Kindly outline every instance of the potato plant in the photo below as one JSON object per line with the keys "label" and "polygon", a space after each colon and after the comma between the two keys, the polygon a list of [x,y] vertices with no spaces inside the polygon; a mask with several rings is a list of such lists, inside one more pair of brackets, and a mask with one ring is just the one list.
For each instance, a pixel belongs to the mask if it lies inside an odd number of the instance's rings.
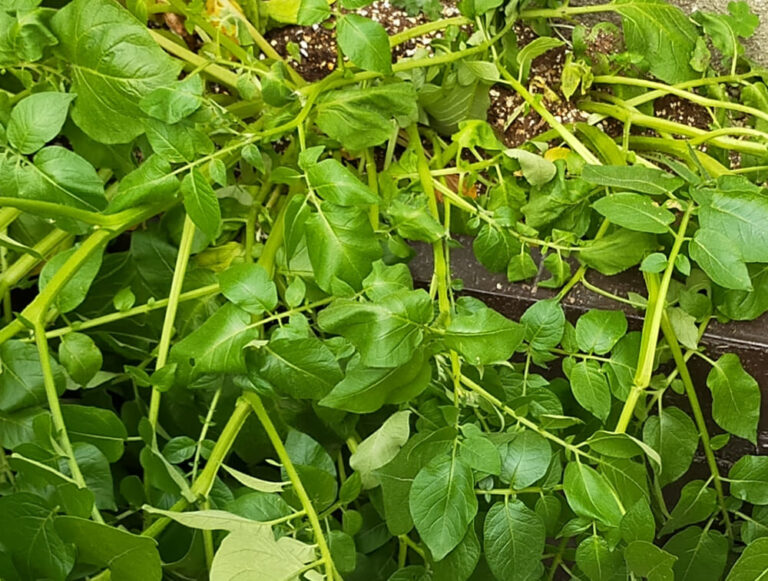
{"label": "potato plant", "polygon": [[[690,17],[663,0],[621,0],[582,7],[551,0],[461,0],[450,17],[437,0],[402,0],[391,5],[420,16],[417,24],[395,33],[362,12],[369,0],[125,0],[0,0],[0,578],[6,581],[212,579],[216,581],[339,580],[531,581],[544,580],[757,581],[768,572],[768,456],[744,455],[732,464],[719,461],[717,451],[739,440],[756,445],[762,393],[734,353],[708,354],[702,341],[710,322],[754,320],[768,309],[768,73],[750,61],[742,45],[759,23],[746,2],[731,2],[726,13],[697,12]],[[463,289],[451,268],[451,252],[470,245],[480,270],[553,292],[512,321]],[[296,71],[302,47],[277,48],[270,35],[289,25],[324,31],[337,44],[337,61],[312,83]],[[492,87],[521,100],[513,118],[539,119],[546,128],[512,145],[486,122]],[[610,299],[616,307],[566,315],[569,293],[579,286]],[[654,101],[671,99],[705,115],[698,125],[654,113]],[[618,296],[593,281],[627,271],[638,273],[636,292]],[[558,82],[545,83],[534,65],[555,51],[563,57]],[[417,251],[431,256],[433,276],[414,282],[407,263]],[[584,122],[569,123],[553,111],[564,103],[583,113]],[[688,365],[695,358],[711,366],[706,381],[693,380]],[[595,50],[597,39],[614,38],[613,51]],[[430,42],[396,52],[429,34]],[[627,312],[644,322],[632,328]]]}

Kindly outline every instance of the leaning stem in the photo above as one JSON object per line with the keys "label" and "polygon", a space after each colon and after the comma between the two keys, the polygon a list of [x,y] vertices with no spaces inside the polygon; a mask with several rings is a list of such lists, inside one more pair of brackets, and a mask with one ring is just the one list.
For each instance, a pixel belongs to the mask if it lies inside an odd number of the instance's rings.
{"label": "leaning stem", "polygon": [[248,402],[265,430],[292,484],[294,490],[310,523],[324,566],[327,579],[332,580],[338,578],[330,551],[322,530],[320,521],[310,499],[283,443],[259,396],[254,392],[243,393],[244,400]]}
{"label": "leaning stem", "polygon": [[649,292],[649,299],[643,326],[640,352],[632,389],[627,397],[615,430],[618,434],[625,432],[633,415],[640,396],[650,384],[657,343],[663,315],[665,311],[667,294],[675,267],[675,263],[685,238],[688,224],[694,208],[694,204],[689,204],[683,215],[668,260],[668,264],[659,283],[657,274],[648,274],[646,278]]}
{"label": "leaning stem", "polygon": [[685,389],[701,439],[706,459],[712,475],[720,509],[724,519],[727,535],[732,538],[733,534],[729,515],[725,500],[721,477],[710,439],[706,423],[686,361],[666,310],[664,310],[661,323],[662,331],[666,339]]}
{"label": "leaning stem", "polygon": [[[53,424],[63,450],[66,456],[72,477],[79,487],[86,489],[87,485],[78,465],[72,445],[70,441],[61,409],[52,368],[48,344],[42,322],[35,322],[34,327],[34,333],[40,360],[44,388]],[[95,504],[92,509],[92,517],[97,522],[104,522]]]}
{"label": "leaning stem", "polygon": [[[188,263],[195,232],[195,226],[190,217],[186,216],[184,224],[170,291],[158,348],[158,352],[156,364],[156,370],[163,368],[167,362],[179,300]],[[157,388],[153,386],[150,402],[148,418],[153,431],[156,431],[157,426],[161,393]]]}

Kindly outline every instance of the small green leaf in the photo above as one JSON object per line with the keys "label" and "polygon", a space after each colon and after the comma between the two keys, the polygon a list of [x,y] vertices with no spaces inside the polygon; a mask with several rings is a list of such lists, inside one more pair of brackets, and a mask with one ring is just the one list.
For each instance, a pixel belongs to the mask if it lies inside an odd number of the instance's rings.
{"label": "small green leaf", "polygon": [[529,430],[525,430],[516,434],[499,446],[499,450],[501,458],[501,467],[500,478],[502,482],[508,483],[512,489],[520,489],[525,488],[535,483],[545,475],[549,467],[552,454],[551,447],[548,441],[538,434]]}
{"label": "small green leaf", "polygon": [[667,232],[669,226],[676,219],[673,213],[656,205],[646,196],[633,193],[618,193],[603,197],[595,202],[592,207],[611,222],[629,229],[644,232],[663,234]]}
{"label": "small green leaf", "polygon": [[670,554],[649,542],[641,540],[637,540],[630,543],[625,550],[625,558],[630,571],[635,574],[648,579],[648,581],[673,581],[675,578],[672,568],[676,560],[675,556]]}
{"label": "small green leaf", "polygon": [[373,488],[381,484],[374,471],[390,462],[398,453],[401,447],[407,442],[410,433],[409,422],[411,411],[400,411],[390,416],[378,429],[359,444],[356,451],[350,457],[349,462],[352,469],[358,471],[362,479],[363,489]]}
{"label": "small green leaf", "polygon": [[183,196],[185,209],[190,218],[207,238],[212,239],[217,237],[221,224],[221,212],[216,195],[209,183],[199,170],[193,168],[183,179],[181,185],[181,192]]}
{"label": "small green leaf", "polygon": [[[534,154],[522,149],[506,149],[503,153],[512,159],[516,159],[519,163],[524,177],[532,186],[540,186],[547,183],[553,179],[557,173],[557,169],[554,163],[538,155]],[[525,47],[531,46],[535,41]],[[536,40],[543,40],[542,37]]]}
{"label": "small green leaf", "polygon": [[611,409],[611,395],[606,378],[597,362],[588,360],[577,363],[570,372],[571,389],[579,404],[602,421],[606,421]]}
{"label": "small green leaf", "polygon": [[577,515],[598,520],[610,526],[618,526],[624,514],[616,493],[604,476],[599,473],[592,468],[579,462],[571,462],[566,466],[563,483],[565,494],[569,504]]}
{"label": "small green leaf", "polygon": [[693,240],[690,244],[690,256],[715,283],[729,289],[751,291],[752,286],[746,264],[739,258],[740,254],[739,250],[730,237],[717,230],[701,228],[696,233]]}
{"label": "small green leaf", "polygon": [[565,328],[565,314],[559,302],[554,300],[537,301],[527,309],[519,321],[525,326],[525,339],[533,350],[547,351],[557,346],[561,341]]}
{"label": "small green leaf", "polygon": [[342,206],[363,206],[377,203],[378,197],[348,169],[335,159],[326,159],[318,163],[311,164],[304,168],[310,185],[324,200]]}
{"label": "small green leaf", "polygon": [[366,70],[387,74],[391,73],[392,68],[389,38],[383,26],[379,23],[355,14],[345,14],[337,21],[337,40],[342,51],[355,65]]}
{"label": "small green leaf", "polygon": [[731,493],[735,497],[757,505],[768,505],[768,457],[756,456],[743,456],[731,467],[729,474]]}
{"label": "small green leaf", "polygon": [[474,481],[471,468],[461,460],[453,456],[438,456],[423,467],[416,476],[410,491],[409,504],[412,518],[418,532],[436,560],[441,560],[461,542],[477,511],[478,505],[474,490]]}
{"label": "small green leaf", "polygon": [[580,543],[576,551],[576,562],[580,569],[586,574],[590,581],[610,581],[616,576],[623,572],[624,566],[621,550],[611,550],[607,541],[599,536],[589,536]]}
{"label": "small green leaf", "polygon": [[258,315],[274,310],[278,304],[277,288],[268,273],[262,266],[251,263],[242,263],[231,266],[226,270],[219,274],[219,282],[222,294],[233,303],[251,314]]}
{"label": "small green leaf", "polygon": [[582,179],[594,185],[605,186],[624,189],[654,195],[664,195],[674,192],[686,183],[683,179],[660,170],[641,166],[604,166],[586,165],[582,173]]}
{"label": "small green leaf", "polygon": [[668,534],[688,525],[703,521],[711,516],[717,505],[716,492],[699,479],[686,483],[681,492],[680,498],[671,513],[670,517],[661,530],[660,535]]}
{"label": "small green leaf", "polygon": [[675,407],[665,407],[661,411],[659,416],[652,416],[647,419],[643,427],[643,441],[657,451],[661,458],[661,465],[660,480],[662,485],[673,482],[682,476],[689,468],[698,445],[699,436],[698,431],[688,414]]}
{"label": "small green leaf", "polygon": [[17,103],[11,111],[10,118],[7,125],[6,134],[9,143],[23,154],[30,154],[40,149],[59,134],[67,117],[69,106],[76,95],[71,93],[47,92],[41,92],[27,96]]}
{"label": "small green leaf", "polygon": [[576,339],[579,349],[587,353],[595,353],[601,355],[608,353],[627,332],[627,322],[626,317],[622,311],[610,311],[593,309],[581,316],[576,323],[575,327]]}
{"label": "small green leaf", "polygon": [[103,360],[100,350],[89,336],[81,333],[69,333],[63,338],[59,348],[59,359],[69,375],[75,382],[81,385],[86,385],[101,368]]}
{"label": "small green leaf", "polygon": [[544,524],[540,516],[530,509],[520,499],[514,498],[509,500],[495,503],[487,513],[484,525],[484,542],[485,556],[491,571],[497,579],[521,580],[535,578],[531,576],[537,571],[543,554],[546,534]]}
{"label": "small green leaf", "polygon": [[448,347],[459,352],[473,365],[480,365],[506,361],[511,357],[523,341],[524,331],[523,326],[508,319],[494,310],[483,306],[473,311],[460,312],[454,316],[446,328],[443,339]]}
{"label": "small green leaf", "polygon": [[760,389],[755,379],[744,370],[736,354],[726,354],[719,358],[707,377],[707,385],[712,393],[712,416],[719,426],[725,430],[737,436],[756,442],[757,427],[759,420],[761,400]]}

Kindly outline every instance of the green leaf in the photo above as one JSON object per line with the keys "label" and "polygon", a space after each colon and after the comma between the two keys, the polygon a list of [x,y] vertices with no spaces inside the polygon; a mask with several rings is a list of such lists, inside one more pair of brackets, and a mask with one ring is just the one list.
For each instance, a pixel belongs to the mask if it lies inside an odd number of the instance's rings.
{"label": "green leaf", "polygon": [[685,184],[685,180],[657,169],[642,166],[586,165],[583,170],[581,178],[591,184],[629,190],[654,195],[662,196],[675,191]]}
{"label": "green leaf", "polygon": [[432,368],[423,349],[417,349],[410,361],[398,367],[390,368],[376,368],[365,366],[355,359],[347,366],[343,379],[334,386],[331,392],[318,403],[322,405],[355,413],[372,413],[387,404],[400,404],[417,397],[428,385],[432,376]]}
{"label": "green leaf", "polygon": [[[63,286],[56,295],[54,303],[61,313],[67,313],[73,310],[83,302],[101,266],[102,252],[94,252],[87,257],[82,264]],[[44,290],[54,276],[78,249],[76,246],[68,250],[59,253],[46,263],[41,272],[38,280],[39,290]]]}
{"label": "green leaf", "polygon": [[544,524],[540,516],[515,497],[507,501],[497,502],[489,509],[484,522],[484,547],[486,560],[495,578],[513,581],[522,581],[533,578],[533,574],[537,571],[543,554],[546,534]]}
{"label": "green leaf", "polygon": [[313,338],[278,338],[246,350],[246,359],[249,376],[256,386],[265,381],[272,385],[278,392],[295,398],[320,399],[327,395],[342,377],[342,373],[336,358],[331,350],[319,339]]}
{"label": "green leaf", "polygon": [[324,202],[318,212],[309,217],[306,222],[307,248],[317,284],[322,289],[331,294],[349,295],[361,288],[362,281],[370,272],[372,263],[382,256],[382,250],[374,235],[367,213],[357,208],[344,208]]}
{"label": "green leaf", "polygon": [[676,219],[673,213],[654,204],[647,196],[631,193],[618,193],[603,197],[593,204],[593,208],[614,224],[636,231],[662,234],[667,232],[669,226]]}
{"label": "green leaf", "polygon": [[608,353],[627,332],[627,322],[626,317],[622,311],[610,311],[593,309],[580,316],[575,326],[576,340],[579,349],[586,353],[595,353],[601,355]]}
{"label": "green leaf", "polygon": [[430,550],[436,561],[441,560],[462,541],[468,527],[474,518],[478,507],[471,468],[453,455],[436,457],[423,467],[416,476],[410,491],[409,504],[413,521],[423,541]]}
{"label": "green leaf", "polygon": [[337,41],[344,54],[357,66],[363,69],[384,74],[390,74],[392,70],[389,38],[383,26],[379,23],[355,14],[345,14],[337,21]]}
{"label": "green leaf", "polygon": [[640,499],[628,508],[621,521],[619,527],[621,536],[627,544],[640,540],[650,542],[655,538],[656,532],[656,524],[653,513],[648,502],[644,499]]}
{"label": "green leaf", "polygon": [[660,483],[664,485],[675,481],[688,471],[698,445],[699,436],[698,431],[688,414],[675,407],[666,407],[661,410],[660,415],[648,418],[643,427],[643,441],[659,453],[661,460]]}
{"label": "green leaf", "polygon": [[355,570],[357,559],[355,541],[351,536],[341,531],[333,530],[328,535],[328,541],[329,547],[334,564],[340,573],[350,573]]}
{"label": "green leaf", "polygon": [[629,544],[625,550],[625,559],[630,570],[635,574],[648,579],[648,581],[673,581],[675,578],[672,568],[676,560],[675,556],[670,554],[649,542],[641,540],[637,540]]}
{"label": "green leaf", "polygon": [[500,478],[502,482],[508,483],[512,489],[522,489],[534,484],[546,474],[550,464],[552,452],[549,442],[537,433],[529,430],[525,430],[516,434],[498,447],[501,458],[501,467]]}
{"label": "green leaf", "polygon": [[659,534],[668,534],[687,525],[697,523],[709,518],[716,508],[717,504],[716,492],[703,481],[695,480],[685,484],[680,494],[680,498],[671,513],[669,518]]}
{"label": "green leaf", "polygon": [[692,68],[689,63],[698,35],[696,27],[680,8],[660,0],[617,0],[614,10],[621,14],[626,46],[629,51],[643,56],[648,63],[651,73],[663,81],[670,83],[676,83],[696,78],[697,74]]}
{"label": "green leaf", "polygon": [[597,240],[590,241],[582,247],[578,255],[583,263],[605,275],[612,276],[640,263],[645,256],[657,248],[657,241],[654,235],[629,230],[619,229]]}
{"label": "green leaf", "polygon": [[159,581],[162,577],[162,565],[156,542],[148,537],[136,535],[114,527],[80,518],[69,516],[61,516],[56,518],[54,523],[55,529],[64,542],[73,544],[77,549],[77,563],[86,563],[101,568],[108,568],[114,581]]}
{"label": "green leaf", "polygon": [[59,359],[69,375],[75,382],[81,385],[86,385],[101,368],[103,362],[102,353],[90,337],[84,334],[74,332],[64,336],[59,347]]}
{"label": "green leaf", "polygon": [[119,4],[106,0],[75,0],[57,12],[51,20],[51,27],[59,42],[58,49],[73,71],[73,92],[78,95],[72,111],[72,119],[89,137],[101,143],[128,143],[144,131],[144,115],[139,106],[141,98],[158,88],[171,85],[177,78],[180,68],[154,40],[147,29]]}
{"label": "green leaf", "polygon": [[675,581],[697,581],[708,578],[721,579],[724,571],[729,552],[729,541],[722,533],[710,530],[704,531],[698,527],[690,527],[673,536],[664,546],[664,550],[677,557],[673,567]]}
{"label": "green leaf", "polygon": [[755,540],[748,545],[734,565],[727,577],[725,581],[762,581],[765,577],[766,571],[768,571],[768,538],[763,537]]}
{"label": "green leaf", "polygon": [[61,507],[66,514],[85,517],[91,516],[94,503],[94,494],[86,488],[79,486],[75,481],[48,465],[22,456],[14,453],[8,460],[8,464],[15,472],[15,483],[20,489],[30,492],[34,492],[51,504],[55,504]]}
{"label": "green leaf", "polygon": [[609,526],[618,526],[624,513],[615,492],[605,477],[590,467],[579,462],[571,462],[566,466],[563,481],[564,491],[569,504],[575,513],[586,518],[595,519]]}
{"label": "green leaf", "polygon": [[187,366],[197,373],[241,373],[246,371],[243,348],[251,341],[259,337],[259,329],[251,327],[251,318],[249,314],[233,304],[225,304],[199,327],[180,341],[175,343],[171,351],[171,360],[177,362],[180,367]]}
{"label": "green leaf", "polygon": [[622,554],[619,550],[611,550],[607,541],[599,536],[590,536],[583,540],[576,549],[576,562],[579,567],[586,575],[590,581],[609,581],[623,572],[624,566]]}
{"label": "green leaf", "polygon": [[17,103],[11,111],[10,118],[7,125],[6,134],[9,143],[20,152],[24,154],[30,154],[40,149],[59,134],[67,117],[69,107],[76,95],[70,93],[48,92],[41,92],[27,96]]}
{"label": "green leaf", "polygon": [[75,548],[63,541],[54,528],[55,511],[50,508],[38,496],[23,492],[0,498],[0,521],[3,525],[0,529],[0,543],[8,553],[14,557],[14,563],[22,579],[49,579],[53,581],[65,581],[75,562]]}
{"label": "green leaf", "polygon": [[40,179],[40,189],[35,192],[30,192],[33,198],[91,211],[101,211],[106,205],[106,201],[103,184],[95,169],[88,161],[71,151],[59,146],[50,146],[42,149],[35,156],[33,166],[29,167],[29,172],[36,171],[35,179]]}
{"label": "green leaf", "polygon": [[736,354],[725,354],[719,358],[707,377],[707,385],[713,394],[712,415],[716,423],[725,430],[737,436],[756,442],[756,433],[760,415],[761,397],[760,389],[755,379],[744,370]]}
{"label": "green leaf", "polygon": [[488,364],[506,361],[512,356],[522,342],[525,331],[523,326],[508,319],[494,310],[484,306],[472,311],[460,312],[451,318],[443,336],[443,340],[448,347],[457,351],[470,363],[474,365]]}
{"label": "green leaf", "polygon": [[[564,41],[560,39],[543,36],[539,36],[526,44],[516,55],[516,61],[520,71],[520,76],[523,80],[527,80],[533,60],[556,48],[563,47]],[[550,178],[554,176],[554,165],[552,175]]]}
{"label": "green leaf", "polygon": [[752,286],[746,264],[739,257],[740,253],[732,237],[723,233],[719,230],[700,228],[696,233],[689,247],[690,256],[716,284],[729,289],[751,291]]}
{"label": "green leaf", "polygon": [[[73,444],[74,455],[87,487],[93,494],[96,507],[105,510],[116,510],[114,495],[114,488],[111,471],[107,459],[96,446],[83,442],[78,442]],[[71,477],[69,465],[63,457],[59,462],[59,470]]]}
{"label": "green leaf", "polygon": [[210,239],[216,239],[221,225],[221,212],[216,195],[208,181],[199,170],[193,168],[182,180],[180,188],[183,198],[185,209],[190,218],[206,237]]}
{"label": "green leaf", "polygon": [[728,14],[704,12],[697,11],[693,16],[694,20],[701,25],[715,47],[725,56],[732,57],[742,54],[744,50],[739,38],[748,38],[752,36],[760,23],[759,17],[752,12],[747,2],[728,2]]}
{"label": "green leaf", "polygon": [[263,526],[231,533],[226,537],[217,550],[211,565],[210,581],[232,581],[246,579],[262,579],[266,581],[279,581],[296,578],[307,563],[315,560],[315,548],[288,536],[276,540],[269,527]]}
{"label": "green leaf", "polygon": [[477,535],[473,526],[470,526],[460,544],[441,560],[436,562],[429,556],[429,562],[434,573],[435,578],[447,581],[466,581],[472,574],[475,570],[480,559],[481,553],[481,547]]}
{"label": "green leaf", "polygon": [[145,121],[146,136],[155,153],[170,162],[191,164],[196,157],[213,153],[214,145],[205,133],[195,128],[192,123],[184,121],[171,125],[150,118],[150,120]]}
{"label": "green leaf", "polygon": [[739,182],[725,190],[725,184],[720,181],[721,188],[717,190],[694,190],[694,199],[700,204],[699,215],[701,230],[718,232],[727,236],[739,251],[735,255],[747,262],[768,262],[768,227],[765,222],[768,218],[768,197],[760,191]]}
{"label": "green leaf", "polygon": [[742,457],[731,467],[729,474],[731,495],[756,505],[768,505],[768,457],[746,455]]}
{"label": "green leaf", "polygon": [[718,310],[732,320],[753,320],[768,311],[768,265],[748,265],[752,286],[752,291],[725,290],[721,293],[717,306]]}
{"label": "green leaf", "polygon": [[222,294],[230,301],[251,314],[258,315],[274,310],[278,303],[277,288],[264,267],[251,263],[239,263],[231,266],[226,270],[219,274],[219,282]]}
{"label": "green leaf", "polygon": [[[552,180],[557,173],[557,169],[554,163],[538,155],[534,154],[522,149],[505,149],[504,154],[513,159],[519,162],[523,175],[530,185],[535,186],[540,186],[545,184]],[[534,41],[526,46],[526,49],[537,42]],[[541,37],[535,40],[546,40],[546,37]]]}
{"label": "green leaf", "polygon": [[74,442],[83,442],[91,444],[99,449],[111,464],[121,459],[124,449],[124,442],[128,435],[125,426],[117,415],[113,411],[92,406],[78,405],[62,405],[61,409],[70,439]]}
{"label": "green leaf", "polygon": [[203,101],[201,97],[204,87],[201,75],[194,75],[185,78],[184,80],[172,85],[159,87],[142,97],[139,103],[141,110],[148,115],[169,124],[174,124],[189,116],[199,108]]}
{"label": "green leaf", "polygon": [[387,209],[390,219],[390,223],[401,237],[411,240],[418,240],[433,243],[445,236],[445,228],[433,217],[429,211],[426,199],[420,197],[415,200],[403,201],[399,199],[393,200]]}
{"label": "green leaf", "polygon": [[351,468],[359,472],[362,480],[363,489],[373,488],[381,484],[374,471],[384,466],[394,459],[403,445],[407,442],[410,433],[409,420],[411,412],[406,410],[394,413],[374,432],[359,444],[356,451],[350,456],[349,463]]}
{"label": "green leaf", "polygon": [[519,321],[525,326],[525,339],[532,349],[539,351],[548,351],[558,345],[562,339],[565,328],[565,314],[559,302],[554,300],[537,301],[527,309]]}
{"label": "green leaf", "polygon": [[[0,345],[0,362],[2,362],[2,373],[0,373],[0,411],[11,412],[34,406],[40,405],[46,402],[46,397],[43,376],[38,352],[35,345],[14,340],[10,340]],[[59,394],[63,393],[66,385],[63,368],[51,357],[51,363],[56,390]]]}
{"label": "green leaf", "polygon": [[383,144],[392,137],[396,126],[405,127],[418,120],[418,111],[416,91],[411,83],[403,82],[394,82],[363,88],[342,89],[323,93],[318,99],[315,109],[317,113],[316,124],[324,132],[351,151],[358,151]]}
{"label": "green leaf", "polygon": [[326,201],[342,206],[363,206],[377,203],[379,198],[348,169],[335,159],[326,159],[318,163],[311,164],[304,168],[310,186]]}
{"label": "green leaf", "polygon": [[253,490],[266,493],[282,492],[284,488],[290,484],[290,482],[277,482],[264,480],[244,473],[240,471],[225,465],[221,465],[223,469],[237,480],[241,484]]}
{"label": "green leaf", "polygon": [[569,377],[573,394],[580,405],[604,422],[610,413],[611,407],[611,396],[607,379],[600,369],[600,365],[594,361],[585,360],[574,365],[570,372]]}
{"label": "green leaf", "polygon": [[172,170],[171,165],[164,159],[157,155],[152,155],[139,166],[120,181],[115,197],[110,201],[107,209],[107,213],[115,213],[125,209],[141,205],[148,202],[157,203],[170,199],[179,187],[179,181],[174,175],[170,175]]}
{"label": "green leaf", "polygon": [[477,430],[477,434],[471,435],[460,441],[459,454],[459,458],[469,465],[472,469],[490,474],[498,475],[501,471],[501,461],[499,451],[495,445],[485,436]]}
{"label": "green leaf", "polygon": [[423,340],[424,335],[423,326],[429,323],[433,316],[432,300],[424,290],[411,291],[403,290],[384,297],[377,303],[362,303],[340,298],[320,313],[318,320],[320,328],[327,332],[339,334],[347,338],[360,352],[363,364],[372,367],[387,367],[404,365],[413,357],[413,353]]}
{"label": "green leaf", "polygon": [[520,253],[521,245],[507,230],[496,228],[489,224],[484,224],[473,240],[473,251],[477,260],[491,272],[506,272],[511,260]]}

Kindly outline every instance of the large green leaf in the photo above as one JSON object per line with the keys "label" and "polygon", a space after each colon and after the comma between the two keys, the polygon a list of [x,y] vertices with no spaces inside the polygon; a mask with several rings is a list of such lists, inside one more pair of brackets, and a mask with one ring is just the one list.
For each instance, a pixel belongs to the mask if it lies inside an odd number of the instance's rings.
{"label": "large green leaf", "polygon": [[673,213],[654,204],[647,196],[631,193],[618,193],[603,197],[594,203],[593,207],[609,221],[623,227],[636,231],[662,234],[667,232],[670,224],[674,223],[675,217]]}
{"label": "large green leaf", "polygon": [[338,161],[334,159],[326,159],[318,163],[309,164],[305,169],[306,175],[310,186],[326,201],[343,206],[363,206],[377,203],[378,197],[348,169]]}
{"label": "large green leaf", "polygon": [[503,482],[508,483],[512,489],[521,489],[530,486],[545,475],[549,466],[552,454],[549,442],[537,433],[529,430],[525,430],[516,434],[505,442],[499,445],[499,450],[501,458],[501,470],[500,477]]}
{"label": "large green leaf", "polygon": [[605,275],[614,275],[640,263],[643,258],[657,247],[656,237],[651,234],[622,229],[618,229],[597,240],[590,241],[580,249],[578,255],[583,263]]}
{"label": "large green leaf", "polygon": [[437,456],[423,467],[416,476],[410,491],[409,504],[412,518],[418,532],[436,560],[441,560],[461,542],[477,511],[478,505],[474,490],[474,481],[471,468],[454,456]]}
{"label": "large green leaf", "polygon": [[20,152],[28,155],[38,150],[59,134],[67,117],[70,104],[74,98],[74,94],[54,92],[42,92],[30,95],[19,101],[11,111],[6,131],[8,142]]}
{"label": "large green leaf", "polygon": [[734,565],[725,581],[765,581],[768,577],[768,538],[763,537],[755,540],[748,545]]}
{"label": "large green leaf", "polygon": [[116,2],[109,0],[75,0],[57,12],[51,20],[52,29],[59,41],[58,49],[71,67],[73,78],[73,91],[78,96],[72,110],[72,118],[89,137],[101,143],[127,143],[145,131],[142,120],[145,116],[139,105],[140,99],[159,87],[171,85],[176,79],[180,68],[155,42],[145,27]]}
{"label": "large green leaf", "polygon": [[[0,362],[2,362],[2,373],[0,373],[0,412],[11,412],[25,408],[42,404],[46,401],[46,397],[42,370],[38,352],[34,345],[17,341],[8,341],[0,345]],[[51,357],[54,381],[58,394],[63,393],[66,384],[63,368]]]}
{"label": "large green leaf", "polygon": [[324,93],[318,98],[316,107],[318,127],[351,151],[360,151],[365,148],[381,145],[392,137],[394,130],[393,120],[402,128],[417,120],[418,112],[416,91],[411,83],[397,82],[362,88],[343,89]]}
{"label": "large green leaf", "polygon": [[712,416],[719,426],[735,435],[748,439],[754,443],[756,439],[757,429],[760,413],[761,397],[760,389],[755,379],[744,370],[736,354],[726,354],[719,358],[707,377],[707,384],[712,393]]}
{"label": "large green leaf", "polygon": [[590,581],[610,581],[620,576],[624,571],[624,565],[621,550],[611,550],[607,541],[600,536],[594,535],[588,537],[581,542],[576,551],[576,562],[581,570],[586,574]]}
{"label": "large green leaf", "polygon": [[706,530],[694,526],[681,531],[664,544],[664,550],[677,557],[673,567],[676,581],[698,581],[704,579],[720,579],[725,569],[729,551],[729,545],[728,538],[718,531]]}
{"label": "large green leaf", "polygon": [[0,498],[0,521],[3,525],[0,529],[0,543],[12,555],[19,574],[25,579],[49,579],[53,581],[65,581],[75,562],[75,549],[61,539],[54,528],[55,511],[49,507],[38,497],[29,493],[19,493]]}
{"label": "large green leaf", "polygon": [[691,257],[715,283],[728,289],[750,291],[752,287],[747,267],[740,257],[739,247],[734,243],[733,238],[718,230],[702,228],[697,231],[689,248]]}
{"label": "large green leaf", "polygon": [[398,404],[403,403],[419,395],[428,385],[432,376],[432,367],[423,349],[418,349],[410,360],[403,365],[391,368],[378,368],[365,366],[358,359],[347,366],[343,379],[334,386],[331,392],[320,401],[321,405],[357,413],[371,413],[386,404]]}
{"label": "large green leaf", "polygon": [[511,321],[491,308],[486,307],[481,303],[470,309],[460,310],[458,314],[452,317],[444,332],[443,339],[448,347],[457,351],[465,357],[468,362],[474,365],[481,365],[506,361],[511,357],[522,342],[524,335],[524,327],[516,322]]}
{"label": "large green leaf", "polygon": [[598,520],[610,526],[617,526],[621,520],[623,513],[617,494],[605,478],[592,468],[580,462],[571,462],[566,466],[563,483],[566,497],[570,506],[577,515]]}
{"label": "large green leaf", "polygon": [[581,178],[591,184],[629,190],[654,195],[664,195],[675,191],[685,183],[683,179],[666,172],[657,169],[640,166],[613,165],[609,166],[587,165],[583,170]]}
{"label": "large green leaf", "polygon": [[698,445],[699,436],[698,431],[688,414],[675,407],[664,407],[659,416],[653,416],[647,419],[643,427],[643,441],[659,453],[662,461],[660,475],[660,481],[662,485],[673,482],[682,476],[689,468]]}
{"label": "large green leaf", "polygon": [[155,541],[148,537],[136,535],[114,527],[80,518],[69,516],[57,517],[54,523],[56,530],[63,540],[76,546],[78,562],[84,563],[109,569],[112,578],[116,581],[159,581],[162,577],[162,565]]}
{"label": "large green leaf", "polygon": [[387,367],[404,365],[411,359],[416,349],[422,342],[424,335],[423,327],[433,318],[433,309],[432,302],[428,294],[422,290],[412,291],[404,290],[387,295],[377,303],[360,303],[352,300],[342,299],[336,301],[320,313],[318,323],[324,331],[339,334],[347,338],[360,352],[364,364],[373,367]]}
{"label": "large green leaf", "polygon": [[768,505],[768,457],[747,455],[742,457],[731,467],[729,474],[731,493],[735,497],[757,505]]}
{"label": "large green leaf", "polygon": [[337,41],[344,54],[356,65],[366,70],[387,74],[392,70],[389,38],[382,24],[356,14],[346,14],[337,21]]}
{"label": "large green leaf", "polygon": [[221,223],[221,212],[216,195],[207,179],[199,170],[193,168],[184,178],[181,183],[180,190],[183,197],[184,207],[193,223],[210,239],[214,239],[218,234]]}
{"label": "large green leaf", "polygon": [[594,361],[585,360],[575,364],[570,371],[569,379],[574,396],[581,406],[603,421],[607,419],[611,409],[611,394],[606,377],[601,370],[599,364]]}
{"label": "large green leaf", "polygon": [[628,50],[643,56],[648,63],[651,73],[663,81],[670,83],[677,83],[695,78],[697,74],[690,64],[691,57],[698,35],[696,27],[681,9],[663,0],[617,0],[614,10],[621,14],[626,45]]}
{"label": "large green leaf", "polygon": [[363,488],[372,488],[379,485],[379,479],[373,472],[387,464],[395,458],[401,448],[407,441],[410,433],[409,420],[411,412],[406,410],[392,415],[372,434],[360,443],[349,459],[350,467],[361,474]]}
{"label": "large green leaf", "polygon": [[546,536],[544,524],[540,516],[518,499],[514,498],[496,503],[489,510],[484,523],[484,542],[485,556],[489,566],[495,577],[507,581],[525,581],[532,578],[542,558]]}
{"label": "large green leaf", "polygon": [[382,256],[382,250],[373,232],[367,213],[360,209],[340,207],[324,202],[318,211],[306,220],[307,249],[317,283],[325,291],[333,294],[348,295],[361,288],[362,281],[371,271],[372,263]]}

